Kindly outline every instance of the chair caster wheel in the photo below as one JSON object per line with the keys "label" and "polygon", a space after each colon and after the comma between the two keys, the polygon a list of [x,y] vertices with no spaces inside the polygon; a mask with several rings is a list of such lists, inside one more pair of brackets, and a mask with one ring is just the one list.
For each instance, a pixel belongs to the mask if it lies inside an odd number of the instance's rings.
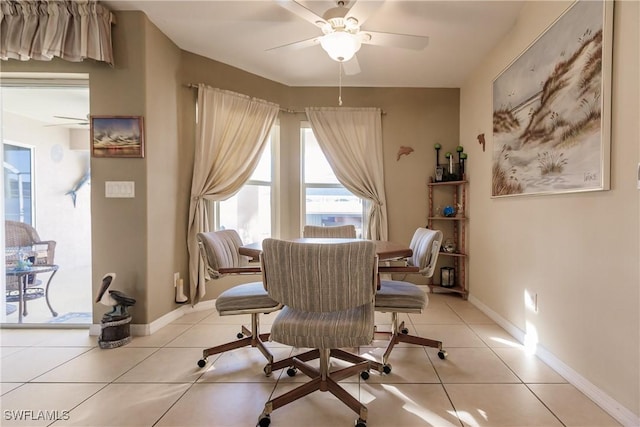
{"label": "chair caster wheel", "polygon": [[361,419],[357,419],[359,420],[356,420],[355,427],[366,427],[366,421]]}
{"label": "chair caster wheel", "polygon": [[270,363],[263,368],[263,372],[264,372],[266,377],[270,377],[272,373],[271,367]]}
{"label": "chair caster wheel", "polygon": [[296,375],[297,371],[297,369],[295,368],[288,368],[286,372],[289,377],[294,377]]}
{"label": "chair caster wheel", "polygon": [[266,416],[261,416],[261,417],[258,422],[258,427],[268,427],[270,424],[270,416],[268,415],[264,415]]}
{"label": "chair caster wheel", "polygon": [[206,358],[202,358],[204,359],[200,359],[197,363],[198,367],[202,368],[205,367],[207,361]]}
{"label": "chair caster wheel", "polygon": [[448,354],[446,350],[442,350],[442,349],[438,351],[438,357],[443,360],[447,357]]}
{"label": "chair caster wheel", "polygon": [[370,376],[369,372],[365,371],[362,371],[360,375],[363,380],[368,380]]}
{"label": "chair caster wheel", "polygon": [[388,374],[391,373],[392,367],[391,369],[391,365],[385,364],[383,367],[383,372],[384,374]]}
{"label": "chair caster wheel", "polygon": [[401,331],[401,333],[407,335],[409,332],[408,328],[402,328]]}
{"label": "chair caster wheel", "polygon": [[244,338],[244,337],[243,333],[239,332],[240,333],[236,333],[238,334],[236,335],[238,339],[240,339]]}

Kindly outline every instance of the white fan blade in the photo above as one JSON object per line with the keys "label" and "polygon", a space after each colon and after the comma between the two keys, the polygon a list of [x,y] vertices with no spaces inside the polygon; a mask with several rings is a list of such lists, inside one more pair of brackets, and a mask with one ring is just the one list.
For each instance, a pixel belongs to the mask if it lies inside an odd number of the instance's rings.
{"label": "white fan blade", "polygon": [[288,10],[303,19],[321,28],[328,24],[323,18],[311,10],[293,0],[275,0],[278,5]]}
{"label": "white fan blade", "polygon": [[[389,33],[370,31],[361,31],[362,36],[362,43],[366,44],[390,47],[396,47],[417,50],[423,50],[428,44],[429,38],[425,36],[418,36],[405,34]],[[367,37],[368,34],[371,38]]]}
{"label": "white fan blade", "polygon": [[355,75],[360,73],[361,71],[358,60],[357,61],[357,56],[354,55],[353,58],[348,61],[342,63],[344,73],[347,75]]}
{"label": "white fan blade", "polygon": [[319,45],[321,36],[316,37],[300,41],[290,43],[267,49],[265,51],[281,50],[286,51],[293,51],[302,49],[314,46]]}
{"label": "white fan blade", "polygon": [[358,21],[358,25],[362,26],[370,16],[372,16],[377,9],[381,7],[384,1],[372,0],[362,0],[358,1],[355,1],[353,5],[349,9],[349,10],[344,18],[353,17]]}
{"label": "white fan blade", "polygon": [[83,121],[88,121],[87,119],[83,118],[70,117],[64,116],[53,116],[54,118],[65,119],[79,121],[85,122]]}

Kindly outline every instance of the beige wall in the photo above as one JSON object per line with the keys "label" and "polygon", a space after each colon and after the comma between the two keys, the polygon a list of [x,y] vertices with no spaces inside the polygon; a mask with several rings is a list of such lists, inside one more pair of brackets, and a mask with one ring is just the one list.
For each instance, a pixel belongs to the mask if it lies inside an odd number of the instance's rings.
{"label": "beige wall", "polygon": [[[132,311],[133,323],[148,323],[146,298],[148,274],[146,263],[147,259],[147,160],[135,158],[116,159],[110,158],[92,158],[92,196],[93,276],[95,295],[103,274],[113,271],[118,275],[113,287],[136,299],[137,303]],[[113,45],[116,67],[103,67],[90,74],[91,115],[123,115],[146,116],[145,57],[145,24],[147,20],[143,13],[119,13],[113,32]],[[105,198],[104,181],[133,181],[135,185],[135,198]],[[98,323],[106,307],[96,304],[94,308],[94,323]],[[145,151],[152,142],[145,134]],[[145,131],[150,126],[145,122]]]}
{"label": "beige wall", "polygon": [[[562,12],[567,3],[538,2],[525,5],[520,22],[460,89],[346,88],[343,92],[344,106],[375,106],[383,109],[384,159],[389,216],[390,240],[408,241],[416,227],[426,222],[426,182],[435,164],[433,144],[438,141],[446,152],[460,143],[469,154],[470,286],[472,297],[524,332],[528,323],[536,327],[542,346],[620,403],[638,414],[638,355],[639,205],[634,179],[638,152],[638,2],[617,2],[613,93],[612,190],[607,192],[499,199],[490,199],[491,141],[491,80]],[[146,159],[92,159],[92,214],[94,295],[101,275],[112,270],[118,272],[117,288],[138,299],[133,323],[148,324],[174,309],[172,271],[188,276],[185,241],[193,152],[193,126],[195,91],[184,86],[189,83],[202,83],[247,94],[296,109],[306,106],[336,106],[337,88],[290,88],[190,53],[180,52],[140,12],[121,12],[114,28],[115,67],[89,62],[78,64],[55,60],[51,62],[3,61],[3,71],[87,72],[90,76],[91,114],[125,114],[146,116]],[[301,115],[284,113],[280,119],[283,146],[279,147],[288,159],[279,168],[281,178],[291,182],[296,175],[296,142]],[[136,183],[136,199],[104,199],[104,182],[108,180],[130,180]],[[541,307],[538,314],[524,312],[523,290],[537,291]],[[289,210],[297,208],[297,190],[287,185],[280,194]],[[294,235],[299,226],[283,213],[278,232],[283,236]],[[475,139],[480,132],[488,137],[488,151],[483,153]],[[411,146],[415,152],[396,161],[399,145]],[[216,296],[221,287],[210,285],[208,299]],[[106,309],[96,304],[94,323]]]}
{"label": "beige wall", "polygon": [[180,50],[150,22],[145,21],[145,84],[147,147],[146,153],[147,181],[146,262],[147,266],[146,299],[147,322],[160,317],[175,308],[174,300],[175,296],[173,273],[180,272],[181,277],[186,277],[186,211],[185,207],[189,200],[189,189],[182,180],[177,179],[183,166],[190,163],[180,148],[188,142],[181,139],[179,131],[178,114],[180,110],[177,97],[182,89],[179,80]]}
{"label": "beige wall", "polygon": [[[479,132],[487,136],[487,151],[483,152],[478,144],[471,144],[469,168],[470,182],[470,290],[473,298],[524,333],[537,333],[540,346],[635,414],[640,414],[640,360],[639,227],[639,193],[636,187],[636,169],[639,156],[638,138],[639,58],[639,2],[615,2],[613,84],[612,94],[611,191],[540,196],[529,196],[491,199],[492,123],[492,81],[500,72],[563,12],[570,2],[533,2],[525,4],[518,23],[461,88],[461,136],[463,141],[474,141]],[[538,293],[539,313],[526,310],[524,304],[524,291]]]}

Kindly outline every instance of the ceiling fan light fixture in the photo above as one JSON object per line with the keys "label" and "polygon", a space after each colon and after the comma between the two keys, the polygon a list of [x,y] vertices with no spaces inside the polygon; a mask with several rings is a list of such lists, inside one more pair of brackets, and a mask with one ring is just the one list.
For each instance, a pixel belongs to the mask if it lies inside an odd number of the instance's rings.
{"label": "ceiling fan light fixture", "polygon": [[350,60],[361,47],[361,41],[358,36],[344,31],[336,31],[325,35],[319,40],[322,47],[332,59],[338,62],[345,62]]}

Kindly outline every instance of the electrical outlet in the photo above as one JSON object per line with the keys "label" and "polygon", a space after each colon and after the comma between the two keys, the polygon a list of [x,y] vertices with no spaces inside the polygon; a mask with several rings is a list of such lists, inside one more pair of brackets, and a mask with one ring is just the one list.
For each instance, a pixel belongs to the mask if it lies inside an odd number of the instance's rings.
{"label": "electrical outlet", "polygon": [[180,279],[180,274],[179,272],[175,272],[174,275],[174,287],[177,287]]}

